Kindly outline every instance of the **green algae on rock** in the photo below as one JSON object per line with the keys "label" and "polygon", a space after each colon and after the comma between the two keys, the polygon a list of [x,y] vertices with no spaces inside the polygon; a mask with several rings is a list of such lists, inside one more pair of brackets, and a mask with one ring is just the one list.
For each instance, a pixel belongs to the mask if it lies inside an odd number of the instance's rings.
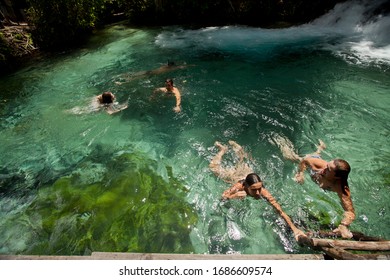
{"label": "green algae on rock", "polygon": [[173,177],[171,168],[167,166],[167,171],[170,175],[168,182],[156,173],[157,162],[148,158],[141,154],[125,153],[108,162],[103,181],[92,184],[80,185],[75,184],[72,176],[59,178],[53,185],[40,189],[35,200],[26,211],[27,216],[34,216],[34,220],[38,223],[35,229],[35,238],[39,240],[24,252],[19,252],[28,254],[75,255],[81,255],[96,251],[128,252],[187,253],[193,252],[189,236],[192,227],[198,219],[195,212],[185,199],[185,188],[177,179]]}

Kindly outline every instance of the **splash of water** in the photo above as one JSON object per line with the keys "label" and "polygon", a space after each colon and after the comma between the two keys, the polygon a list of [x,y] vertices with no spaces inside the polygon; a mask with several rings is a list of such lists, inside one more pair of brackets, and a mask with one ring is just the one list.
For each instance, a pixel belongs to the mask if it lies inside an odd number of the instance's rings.
{"label": "splash of water", "polygon": [[374,1],[363,0],[365,1],[350,1],[336,5],[334,9],[327,14],[311,23],[312,28],[316,28],[337,33],[343,37],[340,42],[335,43],[331,48],[336,54],[341,56],[349,61],[357,64],[369,62],[390,64],[390,37],[388,33],[390,26],[390,12],[385,9],[386,0]]}
{"label": "splash of water", "polygon": [[310,23],[295,27],[283,29],[273,29],[251,28],[239,26],[211,27],[195,30],[171,30],[160,33],[156,38],[156,44],[163,48],[182,49],[193,48],[197,50],[214,50],[218,52],[238,52],[267,58],[272,51],[286,51],[281,46],[288,46],[293,47],[297,45],[301,47],[308,45],[312,46],[313,42],[318,44],[320,48],[332,51],[335,55],[343,57],[349,62],[358,64],[365,63],[378,63],[390,64],[390,37],[388,33],[390,26],[390,14],[384,7],[386,1],[365,1],[350,1],[336,5],[330,12]]}

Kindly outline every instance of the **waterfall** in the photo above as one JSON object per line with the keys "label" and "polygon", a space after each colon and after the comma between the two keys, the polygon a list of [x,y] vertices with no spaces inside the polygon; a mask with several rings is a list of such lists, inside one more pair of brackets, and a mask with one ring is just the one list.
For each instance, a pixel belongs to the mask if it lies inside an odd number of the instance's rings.
{"label": "waterfall", "polygon": [[390,11],[388,1],[384,0],[375,1],[363,0],[350,1],[336,5],[333,10],[309,24],[311,28],[329,33],[335,33],[340,35],[344,38],[337,44],[332,44],[331,48],[335,53],[344,57],[349,61],[358,63],[373,62],[390,64]]}
{"label": "waterfall", "polygon": [[268,59],[273,58],[268,54],[286,50],[282,46],[288,46],[305,47],[314,43],[317,48],[327,50],[354,64],[373,63],[390,65],[390,36],[388,31],[390,27],[390,10],[387,6],[389,1],[383,0],[376,1],[362,0],[354,0],[338,4],[330,11],[321,17],[307,24],[281,29],[268,29],[238,26],[210,27],[194,30],[176,30],[164,31],[156,37],[156,44],[164,48],[182,49],[190,48],[195,51],[208,50],[212,49],[221,52],[239,52],[250,55],[256,54],[259,58]]}

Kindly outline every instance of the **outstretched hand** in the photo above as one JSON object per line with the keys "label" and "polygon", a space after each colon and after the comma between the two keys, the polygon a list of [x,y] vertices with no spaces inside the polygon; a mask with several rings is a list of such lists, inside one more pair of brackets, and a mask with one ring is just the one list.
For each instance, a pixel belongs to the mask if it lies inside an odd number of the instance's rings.
{"label": "outstretched hand", "polygon": [[295,238],[299,245],[307,245],[312,246],[313,244],[313,243],[312,239],[302,232],[302,233],[295,235]]}
{"label": "outstretched hand", "polygon": [[337,234],[341,234],[342,237],[347,239],[351,239],[353,236],[353,235],[348,228],[344,225],[340,224],[335,230],[332,231]]}
{"label": "outstretched hand", "polygon": [[304,180],[304,174],[303,172],[299,172],[295,175],[294,180],[298,183],[303,184]]}

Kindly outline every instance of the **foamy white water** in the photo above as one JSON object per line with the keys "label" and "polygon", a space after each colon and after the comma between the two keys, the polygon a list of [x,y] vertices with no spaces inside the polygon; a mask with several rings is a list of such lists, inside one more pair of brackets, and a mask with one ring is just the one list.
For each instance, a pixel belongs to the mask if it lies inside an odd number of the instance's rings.
{"label": "foamy white water", "polygon": [[281,46],[298,44],[303,45],[316,43],[324,49],[331,50],[338,56],[343,56],[348,62],[357,63],[381,63],[390,64],[390,36],[388,31],[390,27],[390,15],[381,9],[387,0],[373,1],[360,1],[356,0],[338,4],[328,13],[320,18],[302,26],[283,29],[272,29],[252,28],[236,26],[216,27],[210,27],[197,30],[187,30],[181,29],[163,32],[156,37],[156,44],[164,48],[183,49],[189,48],[225,51],[233,51],[254,53],[267,55],[273,50]]}

